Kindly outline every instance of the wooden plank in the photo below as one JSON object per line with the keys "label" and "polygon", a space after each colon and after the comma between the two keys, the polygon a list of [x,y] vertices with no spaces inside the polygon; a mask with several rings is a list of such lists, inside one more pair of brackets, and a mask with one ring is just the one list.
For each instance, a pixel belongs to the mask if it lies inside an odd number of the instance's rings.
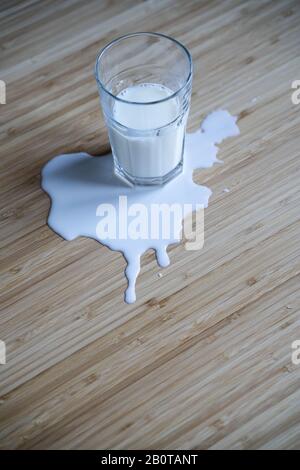
{"label": "wooden plank", "polygon": [[[0,78],[7,82],[7,105],[0,105],[1,279],[0,339],[7,344],[7,365],[0,365],[0,448],[8,448],[278,448],[300,448],[300,368],[291,362],[291,343],[300,337],[299,313],[299,189],[300,107],[291,103],[291,81],[299,79],[300,11],[298,1],[221,1],[173,0],[151,1],[26,1],[1,2],[0,17]],[[213,195],[205,215],[205,247],[199,252],[185,252],[183,245],[170,247],[171,265],[161,272],[151,251],[142,258],[142,271],[138,280],[136,305],[123,304],[124,261],[121,255],[83,237],[66,243],[45,225],[49,201],[38,185],[41,166],[56,154],[83,150],[96,155],[107,152],[108,142],[93,75],[93,65],[98,50],[112,38],[136,29],[158,31],[175,36],[190,48],[196,66],[189,129],[195,130],[206,113],[221,106],[238,115],[241,136],[223,143],[219,154],[226,164],[195,172],[195,180],[212,188]]]}

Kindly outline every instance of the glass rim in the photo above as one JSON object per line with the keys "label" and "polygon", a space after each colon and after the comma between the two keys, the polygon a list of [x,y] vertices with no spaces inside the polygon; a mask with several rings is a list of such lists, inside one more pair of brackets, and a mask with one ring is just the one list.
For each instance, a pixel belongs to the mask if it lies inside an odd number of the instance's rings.
{"label": "glass rim", "polygon": [[[193,72],[193,63],[191,55],[188,49],[181,43],[177,40],[169,36],[162,33],[150,32],[137,32],[133,33],[130,33],[119,37],[113,40],[104,46],[100,51],[97,56],[95,66],[95,77],[97,82],[104,92],[108,94],[113,98],[118,101],[128,104],[139,105],[152,105],[160,103],[165,102],[176,97],[191,81]],[[109,91],[101,80],[100,80],[98,71],[99,69],[99,64],[104,53],[111,47],[122,40],[137,36],[141,36],[143,35],[147,35],[160,37],[169,40],[174,43],[182,49],[185,53],[188,59],[189,67],[189,72],[188,76],[183,85],[170,95],[160,100],[151,101],[147,102],[137,102],[123,99],[114,94]]]}

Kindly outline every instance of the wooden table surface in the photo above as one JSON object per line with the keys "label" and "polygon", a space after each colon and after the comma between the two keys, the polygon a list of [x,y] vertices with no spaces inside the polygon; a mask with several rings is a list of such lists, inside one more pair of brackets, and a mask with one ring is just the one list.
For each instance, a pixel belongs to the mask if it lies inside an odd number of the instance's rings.
{"label": "wooden table surface", "polygon": [[[300,3],[296,0],[156,1],[2,0],[0,18],[0,79],[6,81],[8,103],[1,105],[0,163],[1,219],[1,300],[0,339],[6,342],[7,364],[0,366],[0,448],[39,449],[99,448],[198,449],[300,448],[300,365],[293,365],[291,343],[300,338],[299,246],[300,106],[292,103],[292,82],[300,77]],[[163,271],[157,267],[152,251],[143,256],[141,273],[137,283],[137,303],[128,306],[123,301],[125,261],[122,256],[90,239],[79,238],[69,243],[46,227],[49,199],[40,187],[40,168],[56,154],[83,150],[97,156],[108,150],[108,140],[99,105],[92,67],[98,50],[114,37],[138,30],[159,31],[176,37],[190,49],[196,66],[188,130],[195,130],[207,112],[222,107],[239,116],[240,136],[222,143],[220,156],[226,163],[195,174],[195,180],[214,190],[205,217],[205,245],[202,251],[185,251],[183,244],[170,248],[171,265]]]}

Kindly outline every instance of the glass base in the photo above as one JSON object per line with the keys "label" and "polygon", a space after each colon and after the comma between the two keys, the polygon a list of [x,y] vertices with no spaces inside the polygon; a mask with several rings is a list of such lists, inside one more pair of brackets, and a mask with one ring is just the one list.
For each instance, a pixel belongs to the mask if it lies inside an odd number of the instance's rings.
{"label": "glass base", "polygon": [[141,185],[146,186],[153,185],[151,186],[158,185],[163,185],[167,183],[176,177],[182,172],[183,168],[183,161],[181,160],[175,168],[165,175],[156,177],[138,177],[131,175],[125,170],[115,161],[114,164],[114,171],[115,175],[123,181],[130,185]]}

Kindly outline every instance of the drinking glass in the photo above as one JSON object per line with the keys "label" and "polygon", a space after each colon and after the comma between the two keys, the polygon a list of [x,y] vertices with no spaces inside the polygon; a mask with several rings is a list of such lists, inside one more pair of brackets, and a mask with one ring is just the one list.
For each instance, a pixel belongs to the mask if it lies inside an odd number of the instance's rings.
{"label": "drinking glass", "polygon": [[166,183],[182,172],[183,164],[185,133],[190,102],[193,71],[192,58],[186,47],[176,40],[163,34],[147,32],[140,32],[126,35],[112,41],[101,50],[96,61],[95,72],[102,108],[108,131],[114,163],[115,174],[131,185],[160,185]]}

